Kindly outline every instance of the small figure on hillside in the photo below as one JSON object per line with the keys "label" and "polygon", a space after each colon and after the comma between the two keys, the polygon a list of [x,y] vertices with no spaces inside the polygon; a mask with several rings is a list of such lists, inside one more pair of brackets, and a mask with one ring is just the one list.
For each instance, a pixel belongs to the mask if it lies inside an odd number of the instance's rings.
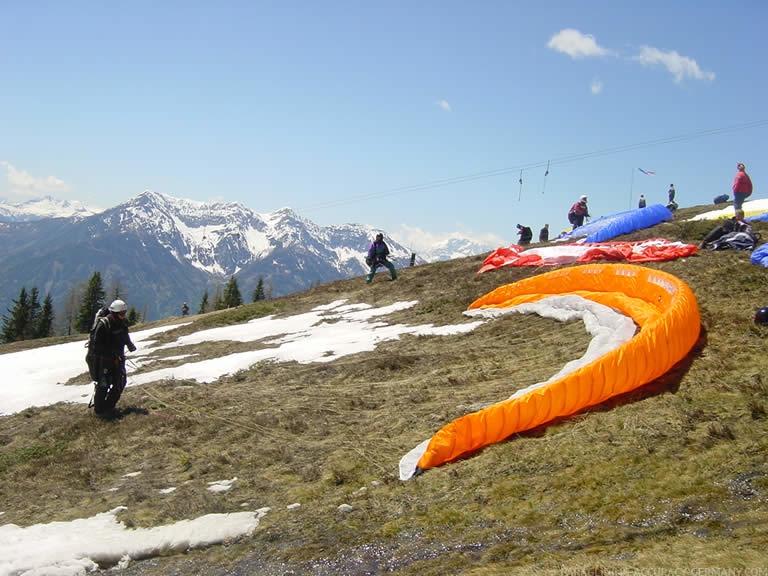
{"label": "small figure on hillside", "polygon": [[182,316],[187,316],[189,313],[189,307],[187,303],[188,302],[184,302],[181,309],[182,313]]}
{"label": "small figure on hillside", "polygon": [[639,198],[638,204],[638,208],[645,208],[646,206],[646,198],[641,194]]}
{"label": "small figure on hillside", "polygon": [[670,186],[668,192],[668,203],[671,203],[675,201],[675,196],[676,192],[675,189],[674,184],[670,184]]}
{"label": "small figure on hillside", "polygon": [[700,245],[701,248],[716,248],[717,241],[729,234],[741,232],[752,234],[752,227],[745,220],[745,212],[741,209],[736,209],[733,217],[718,225],[709,232],[702,241]]}
{"label": "small figure on hillside", "polygon": [[517,224],[517,235],[519,235],[519,245],[524,246],[529,245],[532,239],[533,234],[531,228],[526,226],[522,226],[521,224]]}
{"label": "small figure on hillside", "polygon": [[754,320],[755,323],[761,325],[768,325],[768,307],[762,307],[757,309],[755,313]]}
{"label": "small figure on hillside", "polygon": [[549,239],[549,224],[545,224],[543,228],[540,230],[539,237],[539,242],[547,242]]}
{"label": "small figure on hillside", "polygon": [[574,229],[584,225],[584,219],[590,217],[587,204],[587,195],[582,195],[579,200],[579,201],[573,204],[568,213],[568,219]]}
{"label": "small figure on hillside", "polygon": [[127,382],[125,367],[125,346],[132,352],[137,349],[131,340],[126,316],[127,308],[124,301],[116,299],[109,306],[107,315],[98,317],[92,332],[91,344],[92,348],[88,353],[93,355],[91,376],[95,379],[95,390],[93,404],[94,410],[97,415],[108,415],[113,412]]}
{"label": "small figure on hillside", "polygon": [[745,170],[745,165],[740,162],[737,165],[737,172],[734,179],[732,189],[734,197],[734,209],[741,209],[744,201],[751,195],[753,188],[752,182]]}
{"label": "small figure on hillside", "polygon": [[386,259],[389,254],[389,249],[387,245],[384,241],[382,233],[378,233],[374,241],[369,248],[365,263],[370,267],[369,272],[366,278],[366,283],[371,283],[378,267],[383,266],[389,270],[391,281],[397,280],[397,274],[394,265]]}

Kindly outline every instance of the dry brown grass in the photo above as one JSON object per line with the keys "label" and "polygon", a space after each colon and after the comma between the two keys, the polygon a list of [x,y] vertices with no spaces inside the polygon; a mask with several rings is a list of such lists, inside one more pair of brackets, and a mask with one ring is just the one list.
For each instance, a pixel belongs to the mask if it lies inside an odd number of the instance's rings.
{"label": "dry brown grass", "polygon": [[[752,325],[753,309],[768,302],[766,271],[751,264],[746,253],[704,252],[693,258],[649,265],[672,273],[689,283],[698,297],[704,328],[701,341],[690,357],[667,377],[635,393],[572,418],[529,432],[403,483],[397,479],[398,458],[451,419],[551,375],[557,367],[582,353],[588,340],[580,323],[563,324],[533,316],[507,316],[462,336],[405,338],[383,344],[376,350],[324,364],[263,363],[209,385],[176,381],[126,389],[121,405],[143,409],[111,423],[92,417],[83,406],[58,405],[0,418],[0,508],[3,522],[24,525],[89,516],[125,504],[129,509],[119,517],[130,526],[154,526],[208,513],[272,507],[253,536],[236,544],[145,561],[120,572],[126,574],[493,574],[599,573],[629,567],[765,567],[768,424],[766,331]],[[370,287],[360,278],[326,284],[289,297],[200,317],[162,338],[269,314],[289,315],[340,299],[379,305],[418,299],[416,307],[390,315],[389,322],[449,324],[469,321],[461,314],[472,300],[498,286],[544,270],[508,269],[476,276],[482,256],[402,270],[396,283],[386,282],[382,273]],[[632,240],[658,236],[697,243],[711,225],[680,222],[700,209],[681,210],[676,221],[628,236]],[[206,483],[237,476],[235,487],[222,495],[208,492]],[[199,355],[214,355],[214,344],[193,347]],[[338,512],[339,504],[351,504],[352,512]],[[159,491],[172,486],[178,490],[165,496]]]}

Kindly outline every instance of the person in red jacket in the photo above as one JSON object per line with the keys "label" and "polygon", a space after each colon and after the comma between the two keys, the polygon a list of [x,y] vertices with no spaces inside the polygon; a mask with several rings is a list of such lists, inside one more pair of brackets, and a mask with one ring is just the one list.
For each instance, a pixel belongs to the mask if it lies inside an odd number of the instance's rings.
{"label": "person in red jacket", "polygon": [[573,204],[568,213],[568,218],[574,229],[583,225],[585,218],[589,218],[590,216],[587,205],[587,195],[582,195],[579,200],[579,201]]}
{"label": "person in red jacket", "polygon": [[751,195],[753,188],[751,180],[745,169],[745,165],[740,162],[737,165],[737,172],[733,182],[734,205],[734,209],[737,210],[741,209],[744,201]]}

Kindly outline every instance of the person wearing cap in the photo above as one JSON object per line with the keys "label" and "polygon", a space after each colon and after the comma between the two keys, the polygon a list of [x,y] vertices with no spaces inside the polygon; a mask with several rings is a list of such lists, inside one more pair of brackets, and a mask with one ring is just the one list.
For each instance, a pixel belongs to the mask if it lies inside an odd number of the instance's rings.
{"label": "person wearing cap", "polygon": [[647,205],[646,198],[641,193],[638,203],[638,208],[645,208]]}
{"label": "person wearing cap", "polygon": [[366,278],[366,283],[371,283],[378,267],[383,266],[389,270],[391,281],[397,280],[397,274],[394,265],[386,259],[389,254],[389,250],[387,245],[384,241],[382,233],[378,233],[374,241],[369,248],[365,263],[370,267],[369,272]]}
{"label": "person wearing cap", "polygon": [[107,415],[113,412],[116,404],[126,384],[125,359],[125,346],[132,352],[137,349],[130,337],[128,325],[126,318],[127,306],[123,300],[116,299],[109,306],[107,315],[98,318],[93,329],[92,343],[97,375],[93,405],[97,415]]}
{"label": "person wearing cap", "polygon": [[745,165],[740,162],[737,165],[737,172],[733,182],[732,190],[734,195],[734,209],[736,210],[741,209],[745,199],[751,195],[753,188],[751,179],[745,170]]}
{"label": "person wearing cap", "polygon": [[524,246],[529,245],[532,239],[533,234],[531,228],[526,226],[522,226],[521,224],[517,224],[517,234],[520,236],[519,241],[519,245]]}
{"label": "person wearing cap", "polygon": [[587,205],[587,195],[582,195],[578,201],[572,205],[568,213],[568,219],[574,229],[583,225],[585,218],[589,218],[590,216]]}

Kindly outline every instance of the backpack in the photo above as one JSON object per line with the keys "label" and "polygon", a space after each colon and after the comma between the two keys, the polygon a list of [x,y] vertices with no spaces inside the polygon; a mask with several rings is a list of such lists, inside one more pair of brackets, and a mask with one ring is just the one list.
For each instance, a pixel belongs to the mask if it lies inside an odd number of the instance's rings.
{"label": "backpack", "polygon": [[91,328],[89,332],[89,338],[85,345],[87,351],[85,359],[88,367],[90,376],[92,380],[97,381],[99,376],[98,372],[99,366],[96,356],[94,352],[95,344],[94,340],[97,326],[101,323],[108,325],[108,321],[106,317],[109,313],[108,307],[104,306],[97,311]]}

